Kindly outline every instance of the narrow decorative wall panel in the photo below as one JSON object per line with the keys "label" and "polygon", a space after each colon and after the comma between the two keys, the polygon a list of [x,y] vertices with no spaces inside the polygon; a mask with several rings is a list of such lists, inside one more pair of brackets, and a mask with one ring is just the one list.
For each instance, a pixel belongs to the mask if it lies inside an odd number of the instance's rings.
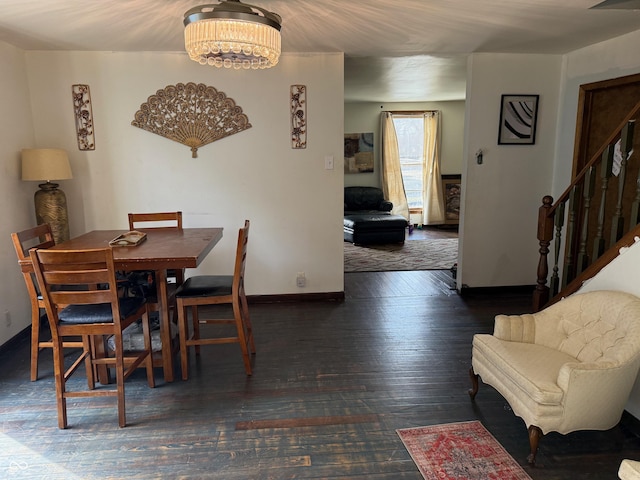
{"label": "narrow decorative wall panel", "polygon": [[291,123],[291,133],[292,149],[302,149],[306,148],[307,142],[307,128],[306,105],[306,85],[292,85],[290,91]]}
{"label": "narrow decorative wall panel", "polygon": [[72,86],[72,91],[78,146],[79,150],[84,151],[91,150],[95,150],[94,130],[91,99],[89,85],[76,84]]}

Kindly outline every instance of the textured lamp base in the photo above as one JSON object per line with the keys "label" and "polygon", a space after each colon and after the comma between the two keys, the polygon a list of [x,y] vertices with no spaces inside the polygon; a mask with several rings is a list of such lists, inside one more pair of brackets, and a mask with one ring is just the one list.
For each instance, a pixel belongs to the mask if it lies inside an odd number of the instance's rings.
{"label": "textured lamp base", "polygon": [[63,191],[58,188],[58,184],[48,182],[39,185],[40,190],[36,191],[34,198],[36,217],[38,224],[48,223],[50,225],[54,239],[56,244],[66,241],[70,238],[66,197]]}

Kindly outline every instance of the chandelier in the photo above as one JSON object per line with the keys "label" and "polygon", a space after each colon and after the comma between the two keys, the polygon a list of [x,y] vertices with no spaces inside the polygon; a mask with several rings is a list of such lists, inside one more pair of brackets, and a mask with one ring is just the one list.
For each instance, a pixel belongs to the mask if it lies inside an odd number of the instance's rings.
{"label": "chandelier", "polygon": [[275,66],[278,62],[281,51],[281,16],[259,7],[242,3],[238,0],[222,0],[219,4],[203,5],[188,10],[184,16],[185,34],[185,48],[191,59],[203,65],[240,69],[263,69]]}

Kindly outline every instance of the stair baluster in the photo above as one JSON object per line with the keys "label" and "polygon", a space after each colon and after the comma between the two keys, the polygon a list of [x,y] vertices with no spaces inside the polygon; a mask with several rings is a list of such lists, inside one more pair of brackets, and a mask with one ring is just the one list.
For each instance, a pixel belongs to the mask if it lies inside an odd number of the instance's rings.
{"label": "stair baluster", "polygon": [[537,237],[539,241],[539,254],[540,254],[537,271],[537,283],[533,295],[533,305],[534,311],[549,301],[549,287],[546,286],[548,275],[548,260],[549,246],[553,236],[554,218],[549,212],[553,205],[553,198],[548,195],[542,198],[543,206],[539,207],[538,222],[538,230]]}
{"label": "stair baluster", "polygon": [[596,235],[594,239],[593,258],[595,260],[601,256],[605,249],[605,240],[603,236],[605,214],[606,200],[609,180],[612,175],[613,156],[614,150],[611,145],[608,145],[602,156],[601,175],[601,197],[598,218],[598,223]]}
{"label": "stair baluster", "polygon": [[632,149],[635,120],[630,120],[623,128],[621,134],[621,143],[620,147],[621,153],[621,157],[618,181],[618,198],[614,216],[612,221],[611,240],[611,245],[615,244],[622,236],[624,232],[624,218],[622,215],[623,201],[623,197],[626,175],[626,166],[629,153]]}
{"label": "stair baluster", "polygon": [[630,228],[636,225],[640,224],[640,169],[639,169],[637,178],[636,183],[636,195],[632,205],[630,221]]}
{"label": "stair baluster", "polygon": [[[572,189],[569,198],[569,208],[566,241],[569,246],[573,246],[576,229],[577,204],[581,189],[579,184],[575,184]],[[569,247],[567,250],[563,271],[562,280],[562,288],[565,288],[566,286],[575,276],[573,248]]]}
{"label": "stair baluster", "polygon": [[578,258],[577,262],[578,274],[582,273],[589,264],[589,256],[587,253],[587,245],[589,228],[589,219],[591,200],[593,198],[595,186],[595,170],[593,164],[588,170],[585,176],[583,194],[583,218],[579,248]]}
{"label": "stair baluster", "polygon": [[559,204],[556,210],[555,215],[554,255],[554,263],[551,276],[550,287],[551,297],[555,296],[559,290],[559,268],[560,250],[562,238],[562,229],[564,225],[565,209],[565,202]]}

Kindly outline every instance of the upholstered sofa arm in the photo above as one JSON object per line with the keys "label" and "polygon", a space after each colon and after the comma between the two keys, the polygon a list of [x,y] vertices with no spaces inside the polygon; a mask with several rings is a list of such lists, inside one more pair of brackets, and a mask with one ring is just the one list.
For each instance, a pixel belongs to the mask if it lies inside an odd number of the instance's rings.
{"label": "upholstered sofa arm", "polygon": [[393,207],[392,203],[384,198],[383,190],[377,187],[361,186],[350,186],[344,188],[344,204],[345,212],[349,211],[369,211],[390,212]]}
{"label": "upholstered sofa arm", "polygon": [[622,480],[640,480],[640,462],[628,459],[624,459],[621,464],[618,473],[619,478]]}
{"label": "upholstered sofa arm", "polygon": [[525,343],[534,343],[535,337],[535,325],[534,316],[530,314],[522,315],[497,315],[495,318],[494,331],[493,335],[501,340]]}
{"label": "upholstered sofa arm", "polygon": [[390,212],[391,211],[393,207],[393,203],[385,200],[381,202],[378,209],[381,211],[388,212]]}
{"label": "upholstered sofa arm", "polygon": [[[608,361],[600,362],[570,362],[562,366],[558,375],[557,384],[565,393],[563,403],[565,412],[563,422],[565,428],[560,427],[556,431],[563,433],[581,429],[592,429],[603,430],[611,428],[619,421],[629,396],[638,372],[638,361],[621,364]],[[598,385],[597,390],[592,387]]]}
{"label": "upholstered sofa arm", "polygon": [[[579,382],[583,384],[586,388],[593,381],[612,383],[616,383],[628,376],[636,377],[637,373],[637,362],[620,365],[613,362],[606,361],[600,362],[576,362],[565,363],[561,368],[558,374],[557,385],[566,392],[570,388],[580,388]],[[612,385],[611,390],[618,396],[620,392]]]}

